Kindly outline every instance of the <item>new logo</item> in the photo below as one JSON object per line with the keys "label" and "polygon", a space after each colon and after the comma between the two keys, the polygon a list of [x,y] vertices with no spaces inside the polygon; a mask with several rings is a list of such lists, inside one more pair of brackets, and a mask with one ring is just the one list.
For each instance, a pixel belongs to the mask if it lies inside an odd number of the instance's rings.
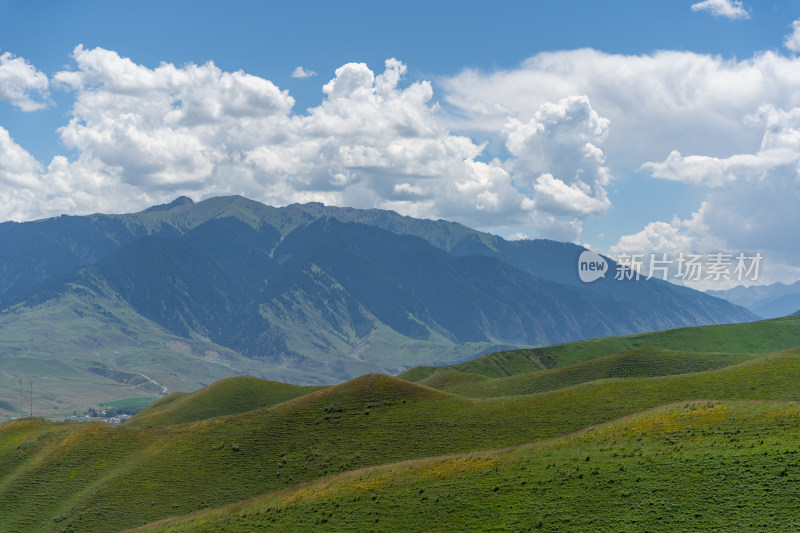
{"label": "new logo", "polygon": [[582,252],[578,260],[578,271],[581,281],[587,283],[594,281],[605,276],[608,268],[608,264],[604,258],[598,254],[591,251],[587,250]]}

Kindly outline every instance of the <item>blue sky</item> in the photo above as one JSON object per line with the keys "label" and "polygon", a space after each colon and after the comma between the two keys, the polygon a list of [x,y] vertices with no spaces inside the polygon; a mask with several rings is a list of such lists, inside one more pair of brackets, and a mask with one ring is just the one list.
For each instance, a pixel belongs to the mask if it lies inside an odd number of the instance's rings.
{"label": "blue sky", "polygon": [[[793,247],[791,229],[797,221],[799,145],[792,138],[800,129],[796,47],[790,40],[800,9],[796,2],[710,1],[412,2],[49,2],[0,0],[0,135],[0,205],[0,219],[24,220],[57,214],[137,210],[183,193],[196,199],[233,192],[274,204],[313,200],[359,207],[383,207],[416,216],[451,219],[507,236],[547,237],[584,243],[613,254],[628,250],[763,250],[774,265],[766,280],[800,279],[800,253]],[[297,66],[315,75],[293,78]]]}

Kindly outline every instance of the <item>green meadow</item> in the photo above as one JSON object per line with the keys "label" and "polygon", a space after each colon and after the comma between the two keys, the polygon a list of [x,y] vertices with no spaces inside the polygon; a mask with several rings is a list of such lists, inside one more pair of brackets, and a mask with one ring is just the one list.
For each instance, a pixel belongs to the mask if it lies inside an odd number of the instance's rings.
{"label": "green meadow", "polygon": [[528,373],[555,367],[562,367],[606,356],[644,347],[655,347],[680,352],[730,354],[763,354],[797,346],[800,339],[800,316],[795,315],[776,319],[749,323],[717,325],[674,329],[649,333],[586,340],[540,348],[524,349],[489,354],[468,362],[438,367],[415,367],[399,376],[415,382],[434,373],[451,370],[493,378]]}
{"label": "green meadow", "polygon": [[694,328],[489,355],[462,365],[409,371],[399,378],[373,373],[333,387],[298,386],[246,377],[227,378],[191,394],[173,393],[150,405],[120,427],[99,423],[56,423],[34,418],[0,424],[0,531],[117,531],[183,515],[191,516],[153,525],[149,530],[200,531],[309,531],[330,530],[665,531],[702,529],[793,530],[798,518],[799,452],[800,395],[800,316],[750,324]]}
{"label": "green meadow", "polygon": [[800,526],[800,407],[797,403],[717,402],[682,402],[569,435],[510,449],[410,461],[349,472],[218,509],[159,523],[139,530],[164,532],[333,531],[662,531],[796,531]]}
{"label": "green meadow", "polygon": [[136,397],[132,398],[126,398],[101,404],[102,407],[120,408],[127,408],[142,409],[150,405],[159,399],[159,397]]}

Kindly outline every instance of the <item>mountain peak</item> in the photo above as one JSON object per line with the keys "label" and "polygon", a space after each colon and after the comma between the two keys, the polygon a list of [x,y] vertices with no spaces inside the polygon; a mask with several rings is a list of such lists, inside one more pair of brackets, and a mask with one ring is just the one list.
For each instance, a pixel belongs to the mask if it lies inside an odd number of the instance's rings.
{"label": "mountain peak", "polygon": [[176,208],[184,206],[189,206],[194,205],[194,201],[190,198],[186,196],[180,196],[171,202],[166,204],[156,205],[146,209],[141,213],[147,213],[163,211],[169,211]]}

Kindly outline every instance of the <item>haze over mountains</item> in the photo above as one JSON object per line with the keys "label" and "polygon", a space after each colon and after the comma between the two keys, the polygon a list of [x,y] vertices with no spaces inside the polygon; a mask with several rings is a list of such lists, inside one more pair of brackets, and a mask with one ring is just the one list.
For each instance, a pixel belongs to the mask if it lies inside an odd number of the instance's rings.
{"label": "haze over mountains", "polygon": [[[225,376],[244,373],[303,384],[329,383],[376,371],[395,373],[416,365],[453,363],[495,350],[678,327],[753,320],[753,313],[719,298],[657,280],[614,280],[615,263],[609,261],[610,274],[588,285],[579,281],[576,264],[583,247],[546,240],[510,241],[451,222],[416,219],[381,210],[360,210],[308,204],[275,208],[237,196],[212,198],[195,204],[186,197],[132,215],[63,216],[30,223],[0,223],[0,358],[5,359],[0,380],[0,409],[10,407],[18,376],[47,375],[54,391],[78,380],[106,387],[94,395],[119,396],[123,385],[128,396],[159,393],[178,387],[187,391]],[[92,394],[83,398],[50,398],[51,408],[87,400]]]}
{"label": "haze over mountains", "polygon": [[707,294],[721,298],[746,308],[755,314],[763,318],[775,318],[785,316],[800,310],[800,281],[790,284],[786,284],[779,282],[768,285],[746,287],[740,286],[725,290],[707,291]]}

